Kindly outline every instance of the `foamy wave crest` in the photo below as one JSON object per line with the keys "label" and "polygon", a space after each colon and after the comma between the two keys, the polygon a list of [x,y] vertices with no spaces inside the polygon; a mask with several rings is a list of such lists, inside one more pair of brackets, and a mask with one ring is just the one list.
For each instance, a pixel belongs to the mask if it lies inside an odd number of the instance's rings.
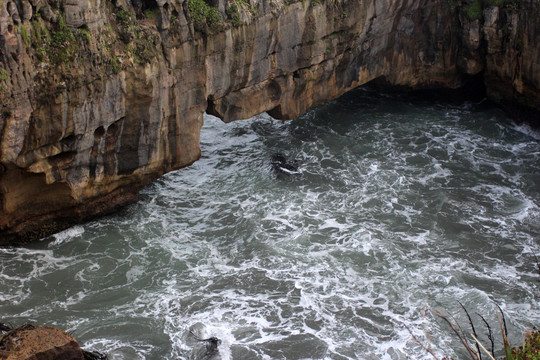
{"label": "foamy wave crest", "polygon": [[85,230],[83,226],[74,226],[72,227],[67,229],[53,235],[53,236],[55,240],[47,245],[50,247],[54,247],[59,245],[65,242],[71,241],[73,238],[78,237],[84,234]]}

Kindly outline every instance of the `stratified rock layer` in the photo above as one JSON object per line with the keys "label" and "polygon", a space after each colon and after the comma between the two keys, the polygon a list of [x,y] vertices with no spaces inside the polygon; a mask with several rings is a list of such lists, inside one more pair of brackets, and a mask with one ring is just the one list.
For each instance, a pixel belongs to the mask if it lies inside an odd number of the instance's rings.
{"label": "stratified rock layer", "polygon": [[280,0],[217,0],[212,3],[219,10],[217,19],[186,1],[118,0],[1,0],[0,9],[0,246],[39,238],[96,215],[106,213],[137,200],[139,189],[163,174],[190,164],[200,157],[199,136],[204,111],[228,121],[247,118],[265,111],[280,119],[293,119],[311,106],[329,100],[373,79],[383,79],[386,83],[415,88],[458,88],[466,75],[483,74],[489,97],[510,108],[528,109],[536,118],[540,108],[540,49],[535,42],[540,36],[540,19],[536,0],[486,7],[478,20],[469,18],[466,1],[430,0],[332,0],[292,2]]}

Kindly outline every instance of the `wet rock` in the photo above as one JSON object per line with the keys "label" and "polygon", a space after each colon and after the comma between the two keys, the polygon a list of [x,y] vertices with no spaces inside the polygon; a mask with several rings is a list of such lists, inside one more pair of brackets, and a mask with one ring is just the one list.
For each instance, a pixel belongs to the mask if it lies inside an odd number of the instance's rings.
{"label": "wet rock", "polygon": [[0,334],[2,334],[11,330],[12,330],[12,327],[9,326],[5,324],[1,323],[0,324]]}
{"label": "wet rock", "polygon": [[277,153],[272,155],[271,160],[271,164],[274,171],[278,174],[282,174],[291,175],[300,173],[299,168],[300,163],[296,160],[292,160],[288,158],[283,154]]}
{"label": "wet rock", "polygon": [[71,336],[65,332],[57,328],[46,326],[23,325],[7,332],[0,337],[0,360],[84,360],[83,353],[76,340]]}
{"label": "wet rock", "polygon": [[101,353],[97,351],[89,351],[83,350],[83,352],[84,360],[107,360],[108,358],[109,357],[105,354]]}
{"label": "wet rock", "polygon": [[197,342],[206,344],[205,346],[194,349],[194,355],[197,359],[206,360],[218,360],[222,358],[219,354],[219,346],[222,342],[220,338],[214,337],[203,339],[196,335],[193,330],[190,329],[189,332]]}

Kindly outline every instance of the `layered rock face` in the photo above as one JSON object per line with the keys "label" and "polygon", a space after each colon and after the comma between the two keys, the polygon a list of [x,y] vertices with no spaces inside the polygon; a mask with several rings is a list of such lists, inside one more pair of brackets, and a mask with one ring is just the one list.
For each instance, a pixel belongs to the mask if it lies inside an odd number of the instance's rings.
{"label": "layered rock face", "polygon": [[189,165],[200,157],[199,135],[205,110],[228,122],[266,112],[279,119],[292,119],[313,105],[335,98],[349,90],[374,79],[384,79],[387,83],[416,88],[458,88],[467,75],[483,74],[489,95],[505,105],[528,109],[536,117],[540,110],[540,49],[535,42],[540,36],[540,13],[536,1],[498,1],[499,6],[485,5],[478,19],[464,11],[477,0],[466,2],[442,0],[305,0],[301,2],[278,0],[216,0],[209,6],[201,0],[85,0],[0,0],[0,245],[13,244],[43,237],[68,226],[136,201],[141,188],[166,172]]}

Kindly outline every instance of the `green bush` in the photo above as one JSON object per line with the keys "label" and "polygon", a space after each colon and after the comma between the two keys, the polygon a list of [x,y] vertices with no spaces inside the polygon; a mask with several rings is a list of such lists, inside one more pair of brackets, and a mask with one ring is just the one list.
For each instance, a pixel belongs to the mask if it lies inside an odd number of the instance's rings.
{"label": "green bush", "polygon": [[209,7],[206,14],[206,21],[209,26],[212,27],[221,23],[222,19],[220,14],[217,8],[213,7]]}
{"label": "green bush", "polygon": [[68,62],[69,60],[73,58],[79,47],[73,30],[69,28],[65,25],[65,20],[60,20],[59,23],[58,28],[55,32],[51,34],[50,49],[49,57],[52,63],[56,65]]}
{"label": "green bush", "polygon": [[228,16],[232,21],[233,25],[238,26],[242,24],[241,19],[240,21],[240,16],[238,8],[236,5],[237,4],[231,3],[233,4],[229,4],[229,6],[226,11],[226,12]]}
{"label": "green bush", "polygon": [[153,9],[155,10],[148,9],[144,11],[145,17],[150,20],[152,20],[156,19],[159,13],[159,9]]}
{"label": "green bush", "polygon": [[206,13],[209,6],[203,1],[205,0],[190,0],[188,4],[188,7],[191,20],[196,23],[205,23],[206,21]]}
{"label": "green bush", "polygon": [[87,29],[81,28],[82,29],[78,29],[78,33],[85,39],[88,44],[90,44],[92,37],[92,36],[91,32]]}
{"label": "green bush", "polygon": [[44,29],[42,25],[38,20],[34,20],[31,24],[32,24],[32,44],[34,47],[38,46],[42,44],[47,34],[46,28]]}
{"label": "green bush", "polygon": [[116,18],[124,28],[124,29],[128,29],[132,23],[133,21],[131,15],[128,11],[122,9],[116,13]]}
{"label": "green bush", "polygon": [[483,5],[481,1],[479,0],[475,0],[465,8],[465,11],[468,17],[472,20],[477,20],[482,18],[483,14]]}
{"label": "green bush", "polygon": [[22,24],[21,25],[21,34],[24,42],[27,47],[29,47],[31,43],[31,41],[29,33],[24,23]]}
{"label": "green bush", "polygon": [[2,66],[0,66],[0,90],[5,90],[7,89],[7,85],[9,80],[7,70],[6,72]]}
{"label": "green bush", "polygon": [[114,74],[118,74],[122,69],[122,65],[118,57],[116,56],[112,56],[110,60],[110,64],[112,68],[112,70]]}
{"label": "green bush", "polygon": [[469,19],[474,20],[481,19],[483,15],[483,11],[485,7],[490,5],[503,6],[508,8],[512,11],[518,11],[520,7],[521,0],[475,0],[471,3],[465,7],[465,12]]}
{"label": "green bush", "polygon": [[213,31],[220,30],[222,25],[222,19],[220,14],[217,8],[210,6],[203,0],[189,0],[188,7],[190,15],[190,19],[196,24],[200,26],[206,24]]}

